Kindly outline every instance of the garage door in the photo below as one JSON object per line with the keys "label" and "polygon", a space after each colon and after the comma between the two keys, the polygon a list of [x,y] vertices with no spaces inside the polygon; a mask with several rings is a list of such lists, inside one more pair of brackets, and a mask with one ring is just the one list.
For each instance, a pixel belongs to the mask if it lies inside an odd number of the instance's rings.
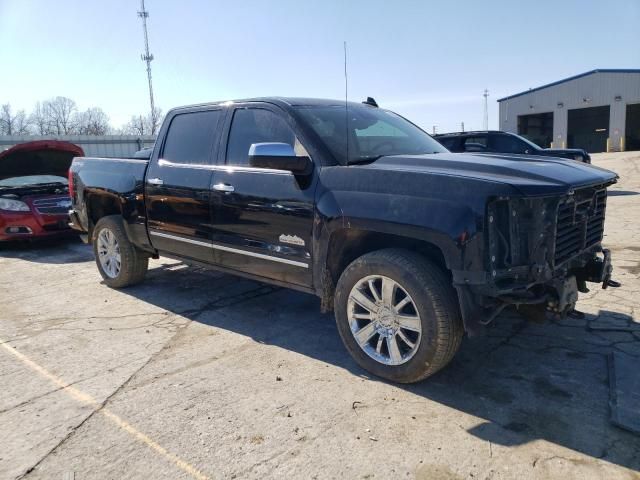
{"label": "garage door", "polygon": [[626,123],[625,140],[626,150],[640,150],[640,103],[636,104],[629,104],[626,108]]}
{"label": "garage door", "polygon": [[582,148],[590,152],[602,152],[606,151],[606,144],[609,133],[610,106],[602,106],[568,110],[568,127],[567,142],[569,148]]}
{"label": "garage door", "polygon": [[518,133],[540,146],[544,148],[549,147],[553,139],[553,112],[546,112],[537,114],[523,115],[518,116]]}

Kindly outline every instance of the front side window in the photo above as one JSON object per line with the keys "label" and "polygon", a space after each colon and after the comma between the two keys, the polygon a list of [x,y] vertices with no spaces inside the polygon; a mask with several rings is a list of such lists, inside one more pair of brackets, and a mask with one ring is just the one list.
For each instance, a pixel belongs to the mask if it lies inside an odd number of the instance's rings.
{"label": "front side window", "polygon": [[435,139],[444,146],[444,147],[453,152],[457,152],[459,150],[458,145],[459,143],[457,138],[453,137],[445,137],[441,138],[439,137]]}
{"label": "front side window", "polygon": [[222,110],[205,111],[177,114],[172,120],[167,134],[162,156],[163,159],[174,163],[189,164],[210,164],[216,130],[222,115]]}
{"label": "front side window", "polygon": [[307,152],[285,120],[270,110],[258,108],[237,109],[234,114],[229,135],[226,158],[229,165],[245,166],[249,163],[248,155],[251,145],[255,143],[265,143],[269,142],[286,143],[293,147],[297,156],[308,156]]}

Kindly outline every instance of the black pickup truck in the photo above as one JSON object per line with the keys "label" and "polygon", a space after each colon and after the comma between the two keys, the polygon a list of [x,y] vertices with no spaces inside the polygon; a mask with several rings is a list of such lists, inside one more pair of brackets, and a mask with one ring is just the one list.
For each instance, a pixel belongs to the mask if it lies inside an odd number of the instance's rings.
{"label": "black pickup truck", "polygon": [[527,317],[543,318],[549,310],[560,316],[572,311],[587,282],[607,284],[611,270],[609,251],[601,249],[608,186],[617,181],[615,173],[585,164],[549,159],[512,159],[508,154],[480,158],[450,153],[413,123],[375,105],[311,99],[264,98],[176,108],[168,113],[149,159],[75,158],[69,173],[72,224],[94,248],[97,266],[108,287],[124,287],[143,281],[150,257],[167,256],[318,295],[325,311],[333,309],[343,342],[357,363],[374,374],[398,382],[413,382],[428,377],[448,363],[458,349],[463,334],[478,335],[505,307],[515,307]]}

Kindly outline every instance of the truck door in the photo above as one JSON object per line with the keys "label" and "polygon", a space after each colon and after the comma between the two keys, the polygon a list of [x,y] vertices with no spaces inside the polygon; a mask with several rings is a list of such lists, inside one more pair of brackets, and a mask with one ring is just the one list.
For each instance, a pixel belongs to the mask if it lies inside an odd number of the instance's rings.
{"label": "truck door", "polygon": [[282,142],[290,144],[299,155],[307,155],[300,136],[296,134],[295,125],[280,109],[266,104],[239,104],[230,114],[224,135],[227,140],[219,155],[226,161],[224,167],[217,167],[213,173],[211,198],[212,204],[213,244],[215,261],[224,267],[301,286],[312,286],[311,263],[312,233],[314,213],[314,193],[317,175],[313,172],[310,176],[300,178],[287,171],[249,167],[248,157],[249,149],[253,143],[272,142]]}
{"label": "truck door", "polygon": [[211,247],[210,198],[211,179],[217,155],[217,144],[220,138],[220,128],[223,124],[225,110],[221,107],[176,113],[169,121],[163,143],[157,156],[153,156],[146,175],[145,196],[149,235],[153,246],[162,252],[191,258],[202,261],[210,262],[214,259]]}

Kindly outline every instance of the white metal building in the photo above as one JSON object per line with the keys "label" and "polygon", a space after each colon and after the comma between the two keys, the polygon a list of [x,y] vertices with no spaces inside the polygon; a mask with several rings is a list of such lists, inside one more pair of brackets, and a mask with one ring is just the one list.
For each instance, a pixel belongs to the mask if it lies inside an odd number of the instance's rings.
{"label": "white metal building", "polygon": [[506,97],[499,100],[499,129],[520,134],[544,147],[571,148],[583,148],[590,152],[630,150],[640,150],[640,69],[597,69]]}

